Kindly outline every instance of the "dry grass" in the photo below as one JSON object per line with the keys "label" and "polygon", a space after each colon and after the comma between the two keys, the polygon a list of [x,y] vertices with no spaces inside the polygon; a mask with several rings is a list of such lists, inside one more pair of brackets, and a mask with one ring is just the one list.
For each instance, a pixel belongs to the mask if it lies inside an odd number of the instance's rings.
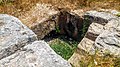
{"label": "dry grass", "polygon": [[25,12],[30,10],[35,4],[39,2],[40,3],[48,3],[53,5],[57,7],[61,7],[73,9],[79,8],[87,10],[88,9],[96,9],[100,8],[115,9],[120,10],[120,0],[73,0],[75,1],[71,0],[0,0],[0,13],[6,13],[12,15],[17,16],[17,17],[25,13]]}
{"label": "dry grass", "polygon": [[9,14],[14,16],[18,16],[17,17],[21,15],[27,11],[29,11],[35,4],[35,3],[39,2],[36,0],[1,0],[0,9],[0,13],[4,13]]}
{"label": "dry grass", "polygon": [[74,53],[74,60],[73,58],[69,60],[73,65],[73,67],[120,67],[120,58],[116,58],[112,55],[107,54],[104,56],[100,56],[97,51],[94,55],[91,55],[85,52],[84,50],[79,49],[75,52],[77,53]]}

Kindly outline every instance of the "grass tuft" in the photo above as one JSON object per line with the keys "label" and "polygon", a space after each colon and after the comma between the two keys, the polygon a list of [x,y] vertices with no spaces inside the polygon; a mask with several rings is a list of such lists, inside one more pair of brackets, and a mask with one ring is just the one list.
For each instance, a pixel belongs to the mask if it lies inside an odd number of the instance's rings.
{"label": "grass tuft", "polygon": [[51,47],[54,51],[65,59],[67,60],[72,56],[74,52],[77,47],[77,43],[76,42],[72,42],[71,45],[67,42],[60,39],[55,39],[53,43],[52,41],[50,44]]}

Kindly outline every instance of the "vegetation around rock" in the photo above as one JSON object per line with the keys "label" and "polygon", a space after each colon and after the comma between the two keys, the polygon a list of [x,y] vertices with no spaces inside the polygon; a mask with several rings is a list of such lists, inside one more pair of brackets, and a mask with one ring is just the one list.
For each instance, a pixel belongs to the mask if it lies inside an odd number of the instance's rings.
{"label": "vegetation around rock", "polygon": [[[71,67],[71,65],[74,67],[120,67],[120,11],[120,0],[0,0],[0,49],[0,67],[10,67],[8,66],[17,67],[35,67],[39,66],[46,67]],[[18,17],[21,21],[17,20]],[[43,41],[40,40],[45,40]]]}
{"label": "vegetation around rock", "polygon": [[[58,54],[64,58],[64,59],[68,60],[73,54],[77,47],[77,45],[78,43],[74,41],[75,42],[71,41],[69,41],[65,40],[67,41],[60,39],[55,39],[54,41],[50,43],[51,48]],[[72,43],[71,44],[71,42],[72,42]]]}

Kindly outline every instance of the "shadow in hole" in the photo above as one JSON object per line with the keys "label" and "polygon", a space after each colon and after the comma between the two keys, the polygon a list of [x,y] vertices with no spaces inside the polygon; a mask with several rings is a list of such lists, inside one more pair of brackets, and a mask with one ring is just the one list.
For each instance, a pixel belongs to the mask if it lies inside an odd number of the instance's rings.
{"label": "shadow in hole", "polygon": [[[75,40],[79,42],[81,41],[87,31],[90,24],[89,20],[88,20],[85,18],[83,18],[76,14],[71,14],[67,11],[63,10],[60,10],[60,14],[59,12],[58,17],[56,23],[57,26],[56,26],[56,30],[53,30],[54,31],[52,31],[47,35],[43,38],[43,40],[48,41],[53,40],[51,39],[57,38],[61,36],[65,37],[62,39],[67,39],[68,41],[71,37],[74,41]],[[58,32],[57,32],[55,31],[58,30],[60,31]]]}

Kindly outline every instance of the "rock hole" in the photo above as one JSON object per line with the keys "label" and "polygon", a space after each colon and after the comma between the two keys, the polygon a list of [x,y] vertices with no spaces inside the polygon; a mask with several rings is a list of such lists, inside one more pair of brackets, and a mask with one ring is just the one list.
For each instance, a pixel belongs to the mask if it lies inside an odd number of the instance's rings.
{"label": "rock hole", "polygon": [[57,54],[61,55],[64,59],[68,60],[72,55],[76,49],[78,44],[82,39],[87,31],[90,24],[90,22],[87,18],[83,18],[79,16],[76,14],[72,14],[66,11],[60,11],[60,14],[59,12],[57,20],[55,20],[56,22],[56,29],[52,31],[41,40],[45,40],[49,45],[50,43],[50,45]]}

